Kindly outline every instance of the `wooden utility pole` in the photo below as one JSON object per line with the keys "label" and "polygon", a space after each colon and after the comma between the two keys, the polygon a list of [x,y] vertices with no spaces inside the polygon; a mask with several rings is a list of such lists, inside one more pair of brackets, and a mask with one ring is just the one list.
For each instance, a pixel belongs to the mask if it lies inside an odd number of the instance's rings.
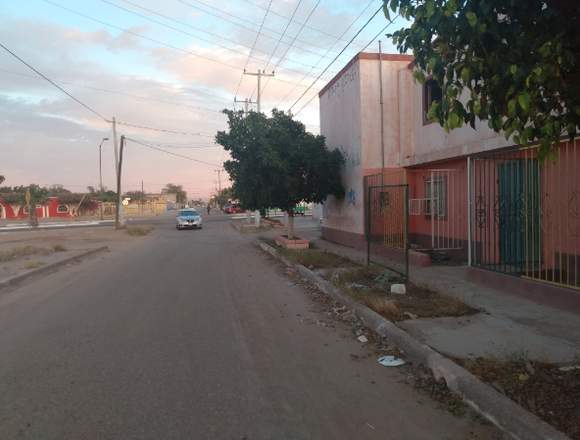
{"label": "wooden utility pole", "polygon": [[124,224],[121,211],[122,203],[121,178],[122,174],[122,170],[123,154],[125,143],[125,137],[126,136],[122,135],[120,144],[119,153],[117,173],[117,197],[116,204],[115,225],[116,229],[120,229]]}
{"label": "wooden utility pole", "polygon": [[[115,169],[118,185],[119,188],[120,184],[120,156],[116,126],[116,119],[114,116],[111,121],[112,125],[113,140],[114,152],[115,165]],[[115,217],[116,221],[115,222],[117,228],[120,224],[123,223],[123,206],[119,203],[116,210]],[[117,198],[122,197],[119,193]]]}
{"label": "wooden utility pole", "polygon": [[244,75],[256,76],[257,78],[257,112],[260,113],[261,111],[261,78],[264,77],[274,77],[275,73],[274,72],[270,73],[266,73],[265,70],[261,70],[259,68],[257,72],[247,72],[244,70]]}

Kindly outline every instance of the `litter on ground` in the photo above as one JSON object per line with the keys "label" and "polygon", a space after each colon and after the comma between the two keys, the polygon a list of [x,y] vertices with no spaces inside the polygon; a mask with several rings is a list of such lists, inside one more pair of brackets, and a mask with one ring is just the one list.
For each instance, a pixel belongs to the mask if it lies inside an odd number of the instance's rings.
{"label": "litter on ground", "polygon": [[406,363],[404,360],[391,355],[386,355],[379,358],[378,357],[378,362],[382,365],[386,367],[395,367],[403,365]]}

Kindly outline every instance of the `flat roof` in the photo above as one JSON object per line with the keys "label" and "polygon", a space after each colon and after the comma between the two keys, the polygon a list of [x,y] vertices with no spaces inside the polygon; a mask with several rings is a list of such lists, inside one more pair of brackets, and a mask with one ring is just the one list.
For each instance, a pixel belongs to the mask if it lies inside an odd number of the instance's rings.
{"label": "flat roof", "polygon": [[394,54],[382,53],[384,54],[365,52],[359,52],[320,90],[318,95],[320,97],[341,78],[343,74],[355,63],[360,60],[379,60],[379,56],[383,61],[400,61],[411,62],[415,59],[412,55],[398,54]]}

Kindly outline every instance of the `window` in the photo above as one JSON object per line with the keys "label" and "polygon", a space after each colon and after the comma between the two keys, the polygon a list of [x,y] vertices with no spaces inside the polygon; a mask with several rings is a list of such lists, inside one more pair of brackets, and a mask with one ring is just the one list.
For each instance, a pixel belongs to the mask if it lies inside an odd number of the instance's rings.
{"label": "window", "polygon": [[57,213],[68,213],[69,211],[69,209],[67,205],[61,204],[57,206]]}
{"label": "window", "polygon": [[446,177],[437,177],[433,179],[429,178],[425,179],[425,197],[426,201],[425,206],[425,215],[431,217],[432,213],[431,206],[433,202],[434,208],[433,215],[440,218],[446,217],[447,213],[447,181]]}
{"label": "window", "polygon": [[426,124],[431,123],[428,117],[428,113],[430,109],[433,102],[438,101],[440,102],[442,98],[442,90],[438,83],[434,80],[431,79],[426,81],[423,87],[423,123]]}

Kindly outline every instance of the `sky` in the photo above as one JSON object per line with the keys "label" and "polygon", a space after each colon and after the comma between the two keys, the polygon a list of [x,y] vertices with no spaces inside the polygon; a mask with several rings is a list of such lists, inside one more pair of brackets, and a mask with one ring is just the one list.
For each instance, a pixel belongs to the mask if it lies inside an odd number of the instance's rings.
{"label": "sky", "polygon": [[381,10],[335,62],[330,63],[381,6],[381,0],[231,0],[227,2],[199,0],[24,0],[0,2],[0,43],[80,101],[84,106],[72,99],[0,47],[0,175],[7,177],[4,185],[61,184],[72,191],[81,192],[99,183],[99,144],[104,137],[102,152],[104,186],[115,189],[111,118],[118,120],[117,133],[127,137],[123,170],[123,191],[139,190],[142,184],[146,192],[157,193],[168,183],[183,185],[190,199],[207,198],[220,186],[228,186],[227,173],[217,172],[229,155],[213,141],[217,131],[228,129],[223,108],[244,108],[233,100],[256,99],[256,77],[242,74],[262,69],[276,76],[262,79],[262,111],[268,113],[274,108],[289,110],[313,133],[319,133],[318,91],[358,52],[371,42],[366,51],[378,51],[377,34],[384,41],[384,52],[397,53],[385,34],[404,25],[399,18],[384,32],[379,33],[388,22]]}

